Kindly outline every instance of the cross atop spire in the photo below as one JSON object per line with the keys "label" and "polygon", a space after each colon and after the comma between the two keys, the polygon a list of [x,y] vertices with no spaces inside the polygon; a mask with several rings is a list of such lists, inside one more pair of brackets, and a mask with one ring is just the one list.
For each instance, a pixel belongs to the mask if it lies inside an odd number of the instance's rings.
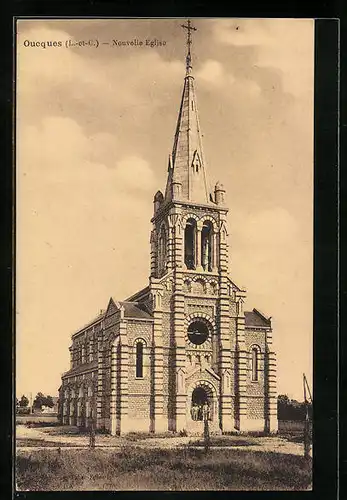
{"label": "cross atop spire", "polygon": [[190,50],[192,42],[192,31],[197,31],[197,28],[193,27],[190,20],[188,20],[186,25],[182,24],[181,27],[187,30],[187,46],[186,67],[186,71],[187,75],[190,74],[191,68],[192,70],[191,59],[191,50]]}

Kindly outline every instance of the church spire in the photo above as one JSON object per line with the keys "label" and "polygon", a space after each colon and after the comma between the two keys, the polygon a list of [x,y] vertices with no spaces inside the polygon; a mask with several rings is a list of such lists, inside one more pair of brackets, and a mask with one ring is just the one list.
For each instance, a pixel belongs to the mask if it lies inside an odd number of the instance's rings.
{"label": "church spire", "polygon": [[167,185],[165,196],[166,200],[189,201],[205,204],[210,203],[212,199],[208,182],[205,162],[203,153],[202,142],[194,84],[191,50],[192,40],[192,32],[197,30],[192,25],[189,19],[186,25],[181,26],[187,30],[187,41],[186,72],[179,114],[176,129],[172,154],[169,161]]}

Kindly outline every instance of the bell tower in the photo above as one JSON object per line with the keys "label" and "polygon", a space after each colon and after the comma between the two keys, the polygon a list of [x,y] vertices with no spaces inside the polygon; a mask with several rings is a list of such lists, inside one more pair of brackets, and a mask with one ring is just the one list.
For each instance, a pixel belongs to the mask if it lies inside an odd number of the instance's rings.
{"label": "bell tower", "polygon": [[226,240],[227,233],[226,222],[227,208],[225,204],[225,189],[218,181],[213,191],[211,190],[204,156],[195,89],[191,53],[192,37],[191,33],[196,30],[188,19],[187,25],[181,25],[187,32],[186,73],[172,151],[168,160],[168,173],[165,194],[158,190],[154,198],[153,228],[151,238],[152,247],[151,260],[151,276],[159,278],[167,271],[177,268],[188,271],[219,273],[220,268],[228,268]]}
{"label": "bell tower", "polygon": [[[199,120],[191,53],[192,31],[196,30],[189,21],[183,27],[187,32],[186,72],[172,151],[168,161],[168,173],[165,194],[158,191],[154,198],[154,214],[152,219],[151,248],[151,288],[153,300],[153,314],[157,321],[157,343],[161,343],[160,334],[163,308],[162,299],[165,295],[161,288],[162,283],[170,281],[170,367],[169,384],[170,400],[175,402],[169,410],[173,431],[185,428],[187,424],[187,397],[196,376],[211,385],[215,426],[228,430],[235,428],[233,412],[235,407],[232,370],[233,356],[236,340],[236,324],[230,324],[230,300],[238,301],[245,293],[232,285],[228,275],[228,242],[226,195],[223,185],[218,182],[211,191],[202,143],[202,136]],[[243,329],[241,309],[237,322],[239,331]],[[223,423],[223,414],[228,416]]]}

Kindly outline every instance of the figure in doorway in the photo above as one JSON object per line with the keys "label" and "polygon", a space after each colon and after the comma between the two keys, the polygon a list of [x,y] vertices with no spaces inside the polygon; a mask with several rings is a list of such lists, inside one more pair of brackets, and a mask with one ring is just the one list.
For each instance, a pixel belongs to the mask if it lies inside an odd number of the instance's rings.
{"label": "figure in doorway", "polygon": [[210,408],[208,402],[206,401],[203,406],[202,412],[203,414],[203,420],[210,420]]}
{"label": "figure in doorway", "polygon": [[198,419],[198,406],[195,404],[194,403],[191,410],[192,420],[197,421]]}

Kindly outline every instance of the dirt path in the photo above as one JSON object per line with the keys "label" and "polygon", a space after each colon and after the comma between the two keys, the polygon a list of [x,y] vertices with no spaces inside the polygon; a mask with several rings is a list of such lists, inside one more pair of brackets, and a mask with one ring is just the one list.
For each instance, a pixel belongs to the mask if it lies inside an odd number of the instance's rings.
{"label": "dirt path", "polygon": [[[67,434],[61,434],[61,428],[30,428],[19,424],[16,429],[16,437],[21,446],[17,446],[17,452],[40,450],[69,449],[87,449],[89,445],[89,439],[88,435]],[[192,448],[201,449],[202,447],[194,444],[200,438],[188,437],[139,438],[133,441],[125,437],[120,437],[104,435],[96,435],[96,448],[117,450],[121,450],[123,446],[134,446],[147,449],[156,448],[170,449],[175,448],[180,448],[188,445]],[[303,444],[290,442],[283,438],[278,437],[263,437],[253,438],[249,445],[237,446],[237,440],[235,440],[235,444],[229,443],[222,446],[213,446],[213,449],[230,449],[251,451],[277,452],[286,454],[303,455],[304,451]],[[30,439],[33,443],[30,447]],[[39,445],[42,440],[42,446]]]}

